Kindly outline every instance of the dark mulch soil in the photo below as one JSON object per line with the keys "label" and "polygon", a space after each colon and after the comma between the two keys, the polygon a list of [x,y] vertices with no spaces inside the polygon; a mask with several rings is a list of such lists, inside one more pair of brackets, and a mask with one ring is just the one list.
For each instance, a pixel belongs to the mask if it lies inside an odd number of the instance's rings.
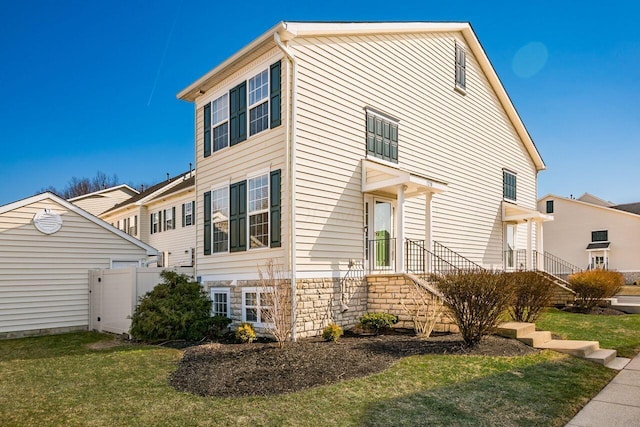
{"label": "dark mulch soil", "polygon": [[219,396],[230,397],[280,394],[298,391],[316,386],[330,384],[379,372],[389,367],[402,357],[425,354],[462,354],[500,356],[516,356],[538,352],[518,341],[494,336],[485,337],[479,345],[470,349],[465,346],[459,334],[442,335],[423,339],[400,334],[374,336],[344,337],[335,343],[312,339],[287,344],[280,350],[275,343],[232,344],[213,343],[188,348],[174,373],[169,378],[170,384],[178,390],[205,396]]}
{"label": "dark mulch soil", "polygon": [[610,315],[614,316],[621,315],[627,314],[619,310],[608,307],[595,307],[591,309],[586,309],[574,306],[568,306],[561,309],[564,311],[574,313],[578,313],[594,315]]}

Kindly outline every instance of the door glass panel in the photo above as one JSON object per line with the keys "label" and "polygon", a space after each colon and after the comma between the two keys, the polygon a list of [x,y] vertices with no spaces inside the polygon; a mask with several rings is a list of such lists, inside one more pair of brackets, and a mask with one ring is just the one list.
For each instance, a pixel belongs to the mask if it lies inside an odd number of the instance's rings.
{"label": "door glass panel", "polygon": [[515,253],[515,225],[511,224],[507,224],[506,229],[506,246],[507,246],[505,255],[506,259],[506,267],[511,268],[515,267],[515,261],[514,257]]}
{"label": "door glass panel", "polygon": [[389,202],[375,201],[374,222],[374,235],[375,243],[374,247],[375,253],[375,266],[379,268],[382,267],[391,267],[392,263],[393,237],[393,205]]}

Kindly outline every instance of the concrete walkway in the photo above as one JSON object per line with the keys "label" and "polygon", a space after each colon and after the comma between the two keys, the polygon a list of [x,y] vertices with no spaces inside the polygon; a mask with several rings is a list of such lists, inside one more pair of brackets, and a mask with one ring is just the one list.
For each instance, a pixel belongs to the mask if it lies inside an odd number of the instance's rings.
{"label": "concrete walkway", "polygon": [[566,427],[617,426],[640,426],[640,355],[638,355],[595,397],[568,423]]}

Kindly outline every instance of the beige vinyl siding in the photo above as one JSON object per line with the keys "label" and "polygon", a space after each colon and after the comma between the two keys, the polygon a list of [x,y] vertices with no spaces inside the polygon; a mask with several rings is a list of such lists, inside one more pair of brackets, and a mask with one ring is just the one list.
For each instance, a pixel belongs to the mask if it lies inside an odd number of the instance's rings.
{"label": "beige vinyl siding", "polygon": [[120,229],[126,233],[129,231],[123,229],[124,225],[123,224],[125,219],[129,218],[131,222],[132,227],[134,223],[134,217],[138,215],[137,233],[133,236],[148,243],[148,239],[146,240],[141,239],[140,232],[140,207],[136,205],[130,205],[123,210],[119,210],[114,213],[110,213],[102,215],[99,215],[100,219],[101,219],[110,224],[114,225],[114,227],[118,228],[118,220],[120,224],[119,230]]}
{"label": "beige vinyl siding", "polygon": [[640,216],[610,208],[567,199],[563,197],[551,196],[540,200],[538,207],[542,212],[546,212],[546,200],[554,200],[553,221],[544,223],[543,232],[543,238],[545,250],[583,269],[587,267],[589,258],[586,249],[592,238],[591,231],[608,230],[608,238],[611,243],[609,249],[609,269],[623,271],[640,271]]}
{"label": "beige vinyl siding", "polygon": [[[290,199],[288,190],[290,187],[286,164],[285,136],[288,110],[289,65],[279,49],[274,48],[225,79],[196,100],[196,168],[197,172],[196,185],[196,224],[197,242],[196,255],[197,275],[206,277],[213,275],[231,276],[241,274],[258,276],[257,266],[265,264],[267,260],[272,259],[278,264],[286,265],[285,252],[288,239],[288,224]],[[256,172],[281,169],[281,210],[282,247],[205,255],[203,235],[204,229],[204,193],[212,190],[213,186],[231,184],[248,179],[246,175],[251,175]],[[281,88],[282,124],[274,129],[268,129],[250,136],[247,124],[247,140],[215,152],[204,159],[203,130],[203,105],[221,96],[237,85],[265,69],[281,59]],[[247,104],[247,118],[250,109]]]}
{"label": "beige vinyl siding", "polygon": [[[454,47],[456,41],[464,46],[464,41],[459,33],[434,34],[297,38],[292,41],[299,65],[298,98],[297,183],[298,266],[300,270],[335,269],[338,264],[344,269],[350,258],[361,258],[363,203],[360,160],[365,157],[365,107],[371,107],[399,120],[399,167],[416,174],[447,183],[447,192],[433,196],[433,238],[474,261],[489,267],[502,265],[503,233],[500,204],[502,200],[502,168],[517,172],[517,204],[535,209],[536,173],[534,164],[469,48],[466,69],[467,93],[463,95],[454,90]],[[424,197],[406,202],[406,237],[424,238]],[[517,236],[526,238],[526,227]],[[350,214],[336,214],[338,207]],[[317,197],[313,201],[306,199],[310,195]]]}
{"label": "beige vinyl siding", "polygon": [[[88,269],[109,268],[112,260],[141,260],[146,258],[146,251],[117,235],[53,201],[46,199],[0,214],[0,333],[57,328],[84,327],[88,325],[89,300],[88,295]],[[50,209],[62,216],[63,226],[57,233],[46,235],[37,230],[31,222],[35,213],[45,208]]]}
{"label": "beige vinyl siding", "polygon": [[[167,266],[191,266],[192,261],[191,254],[192,249],[195,248],[196,238],[196,225],[182,227],[182,203],[190,203],[195,200],[195,190],[193,187],[190,191],[176,194],[169,195],[167,198],[147,205],[148,212],[147,217],[152,213],[163,211],[163,215],[162,224],[164,224],[164,210],[175,207],[175,229],[169,230],[164,230],[158,233],[149,234],[148,243],[160,252],[169,252],[169,257]],[[147,218],[147,227],[149,227],[149,218]]]}
{"label": "beige vinyl siding", "polygon": [[115,190],[91,196],[78,200],[72,202],[73,204],[90,213],[97,216],[116,205],[130,198],[135,193],[121,189]]}

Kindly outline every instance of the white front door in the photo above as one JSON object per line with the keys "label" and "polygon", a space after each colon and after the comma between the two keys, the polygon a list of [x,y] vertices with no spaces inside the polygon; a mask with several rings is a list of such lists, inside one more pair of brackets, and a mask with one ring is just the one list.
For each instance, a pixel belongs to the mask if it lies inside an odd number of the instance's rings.
{"label": "white front door", "polygon": [[367,196],[365,199],[365,210],[368,214],[366,215],[368,235],[367,251],[371,270],[390,270],[394,268],[395,254],[395,202],[391,200]]}

